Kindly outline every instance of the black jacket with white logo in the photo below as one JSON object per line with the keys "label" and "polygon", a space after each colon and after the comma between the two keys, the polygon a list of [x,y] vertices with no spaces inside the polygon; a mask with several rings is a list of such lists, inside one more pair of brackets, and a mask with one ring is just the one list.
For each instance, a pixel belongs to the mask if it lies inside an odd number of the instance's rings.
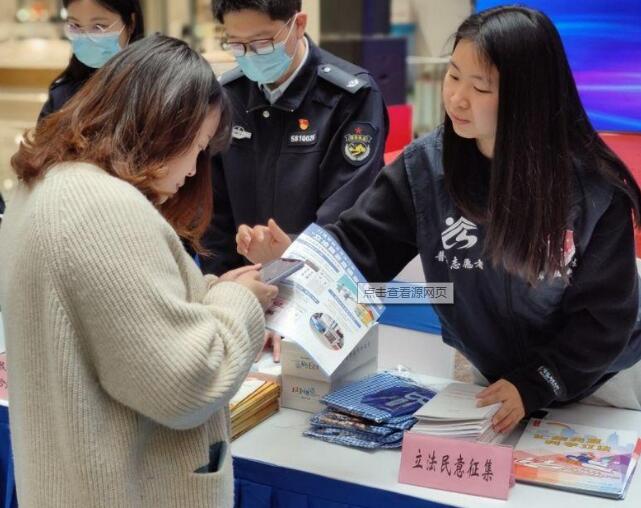
{"label": "black jacket with white logo", "polygon": [[388,117],[382,95],[372,77],[365,70],[338,58],[319,48],[308,38],[309,54],[302,68],[278,100],[271,105],[259,87],[236,68],[222,75],[221,80],[233,107],[232,143],[229,150],[213,160],[214,219],[203,243],[213,253],[212,257],[201,259],[204,272],[220,274],[243,264],[243,258],[236,253],[235,234],[239,224],[264,224],[272,217],[289,233],[299,233],[313,221],[322,225],[336,221],[340,213],[353,205],[360,194],[371,184],[383,165],[383,152],[388,129]]}
{"label": "black jacket with white logo", "polygon": [[[555,402],[568,402],[586,397],[615,373],[636,363],[641,357],[641,320],[638,277],[635,260],[633,229],[629,202],[624,194],[596,176],[577,170],[574,195],[567,226],[565,251],[571,275],[569,285],[559,277],[534,286],[492,264],[482,255],[485,227],[467,220],[457,209],[444,185],[441,130],[437,129],[409,146],[395,162],[383,170],[372,187],[359,198],[354,207],[342,214],[338,222],[327,229],[338,239],[368,280],[374,282],[390,280],[419,252],[427,282],[453,282],[454,305],[434,305],[442,325],[443,340],[463,353],[492,382],[504,377],[518,388],[528,413]],[[484,169],[471,167],[470,174]]]}

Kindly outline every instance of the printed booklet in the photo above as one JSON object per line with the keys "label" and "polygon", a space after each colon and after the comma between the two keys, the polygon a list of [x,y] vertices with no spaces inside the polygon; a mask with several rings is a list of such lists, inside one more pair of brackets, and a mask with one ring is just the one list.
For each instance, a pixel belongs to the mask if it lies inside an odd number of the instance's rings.
{"label": "printed booklet", "polygon": [[531,419],[514,450],[515,475],[517,481],[610,498],[620,499],[624,497],[641,451],[641,441],[635,431],[618,430],[569,424],[551,420]]}
{"label": "printed booklet", "polygon": [[360,341],[371,327],[375,325],[384,309],[382,305],[357,303],[357,283],[367,283],[363,276],[335,239],[319,225],[312,224],[301,233],[285,252],[283,257],[302,260],[306,265],[279,284],[279,294],[266,316],[267,328],[298,343],[319,365],[324,374],[330,376]]}

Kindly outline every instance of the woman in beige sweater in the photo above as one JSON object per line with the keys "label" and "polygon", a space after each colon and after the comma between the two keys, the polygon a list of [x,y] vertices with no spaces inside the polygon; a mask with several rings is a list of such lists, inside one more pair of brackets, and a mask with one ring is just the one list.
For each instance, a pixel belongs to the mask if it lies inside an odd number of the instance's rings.
{"label": "woman in beige sweater", "polygon": [[229,116],[223,94],[207,62],[182,42],[156,35],[132,45],[110,60],[61,110],[48,117],[25,139],[11,163],[19,178],[0,229],[0,298],[5,326],[10,380],[10,415],[18,497],[21,508],[158,507],[230,507],[234,503],[227,406],[262,344],[264,329],[263,308],[274,298],[277,288],[260,283],[256,267],[244,268],[217,278],[203,277],[179,238],[201,252],[200,237],[209,222],[212,208],[208,152],[224,148],[229,136]]}

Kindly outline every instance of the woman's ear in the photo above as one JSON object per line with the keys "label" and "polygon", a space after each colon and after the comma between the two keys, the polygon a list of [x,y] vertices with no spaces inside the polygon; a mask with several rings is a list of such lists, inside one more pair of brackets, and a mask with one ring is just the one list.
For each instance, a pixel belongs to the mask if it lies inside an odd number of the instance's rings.
{"label": "woman's ear", "polygon": [[130,20],[126,28],[128,33],[128,43],[131,42],[131,38],[134,32],[136,25],[137,21],[135,13],[132,13],[130,19]]}
{"label": "woman's ear", "polygon": [[305,33],[307,24],[307,13],[301,12],[297,14],[295,21],[296,28],[295,26],[296,35],[299,39],[303,37]]}

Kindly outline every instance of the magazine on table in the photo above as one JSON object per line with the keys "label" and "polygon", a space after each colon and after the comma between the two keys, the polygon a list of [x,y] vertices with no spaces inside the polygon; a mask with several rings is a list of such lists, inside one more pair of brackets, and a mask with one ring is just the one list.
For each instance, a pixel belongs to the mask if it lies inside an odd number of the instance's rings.
{"label": "magazine on table", "polygon": [[369,330],[378,320],[384,309],[383,305],[357,303],[357,284],[367,282],[363,276],[335,239],[319,225],[311,224],[289,247],[282,257],[303,260],[304,267],[291,275],[279,284],[279,294],[266,316],[267,328],[298,343],[318,364],[326,375],[331,375]]}
{"label": "magazine on table", "polygon": [[517,481],[610,498],[620,499],[624,497],[637,463],[641,449],[641,441],[637,432],[584,426],[543,419],[531,419],[515,448],[514,453],[515,476]]}

